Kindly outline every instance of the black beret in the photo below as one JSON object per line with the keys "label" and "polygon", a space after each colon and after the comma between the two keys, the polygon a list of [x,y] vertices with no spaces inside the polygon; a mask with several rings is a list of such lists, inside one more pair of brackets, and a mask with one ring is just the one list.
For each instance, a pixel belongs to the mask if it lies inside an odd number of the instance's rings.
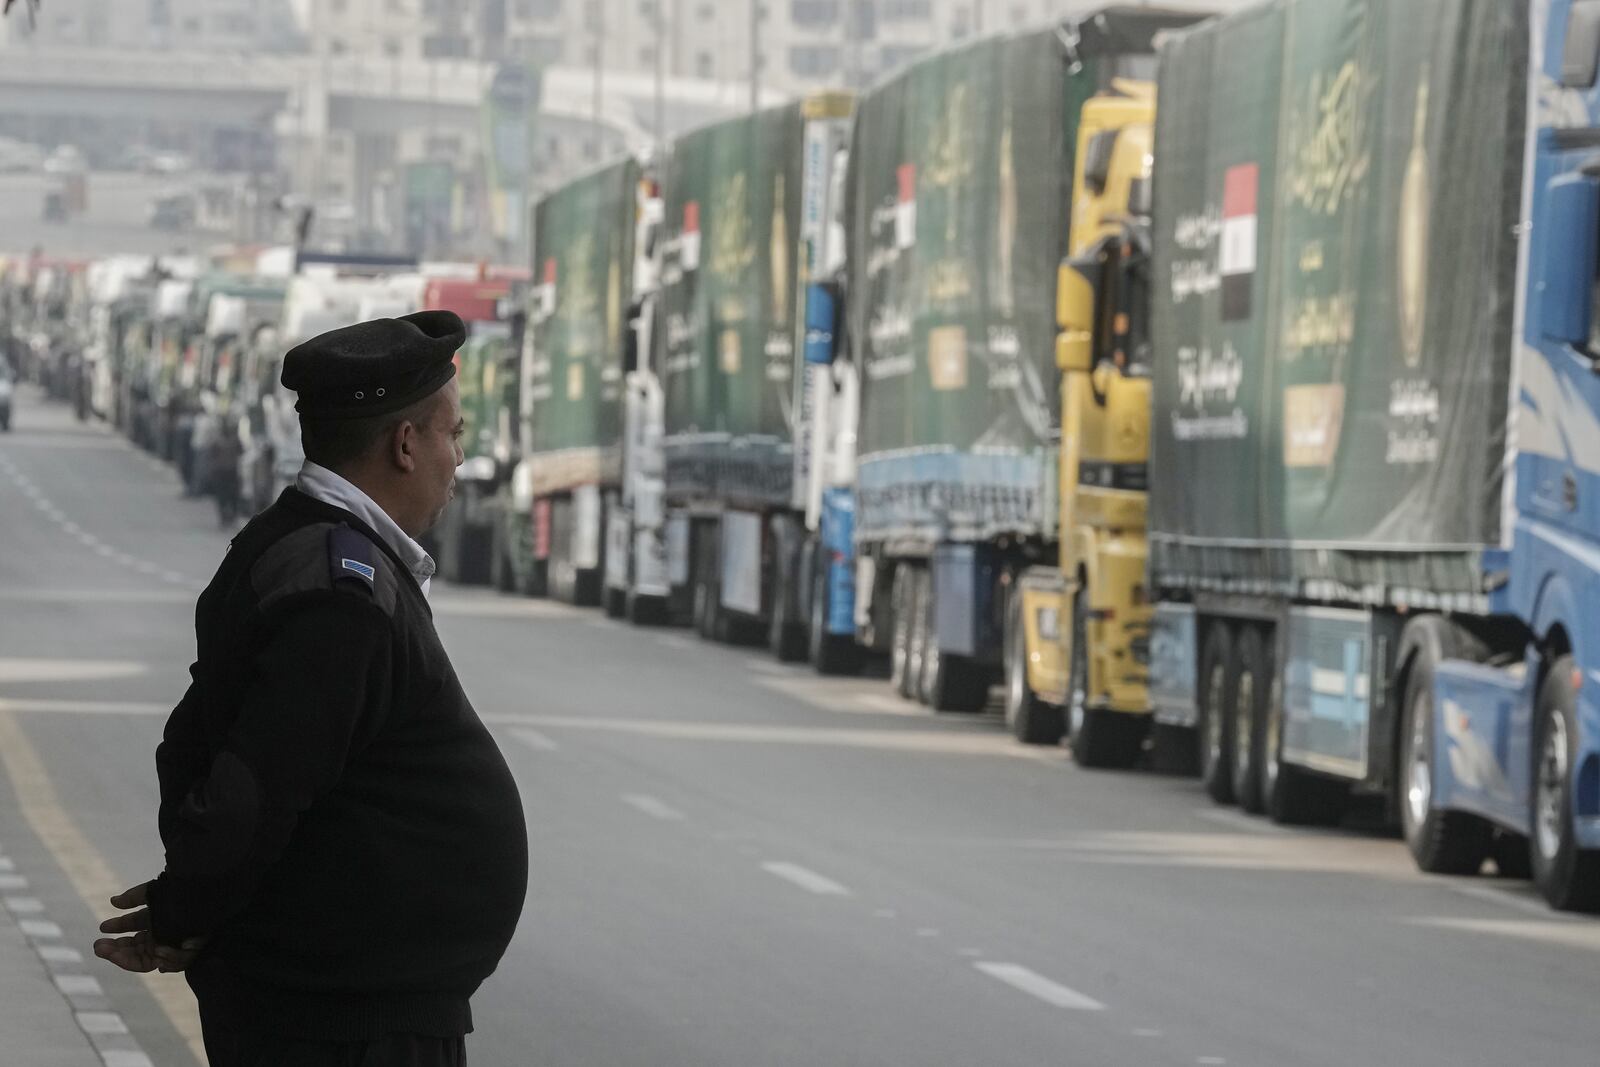
{"label": "black beret", "polygon": [[467,338],[462,320],[453,312],[440,310],[369,321],[326,332],[297,345],[284,356],[281,384],[297,394],[296,410],[304,417],[328,419],[361,418],[392,413],[439,390],[455,375],[454,355]]}

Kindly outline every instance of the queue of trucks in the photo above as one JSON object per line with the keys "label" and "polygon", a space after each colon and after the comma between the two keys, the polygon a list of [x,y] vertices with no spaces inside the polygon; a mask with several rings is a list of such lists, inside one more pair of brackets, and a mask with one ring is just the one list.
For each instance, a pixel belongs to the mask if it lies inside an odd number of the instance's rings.
{"label": "queue of trucks", "polygon": [[[291,411],[273,370],[285,347],[322,328],[418,305],[456,306],[475,328],[460,363],[469,457],[437,547],[446,576],[593,606],[640,624],[691,624],[705,639],[752,644],[834,674],[886,659],[893,688],[940,711],[998,710],[1020,743],[1067,746],[1080,765],[1196,773],[1212,799],[1287,823],[1336,823],[1356,801],[1384,809],[1425,871],[1530,876],[1554,908],[1600,908],[1600,567],[1600,91],[1600,4],[1589,0],[1267,0],[1223,17],[1117,5],[1032,31],[982,38],[920,59],[858,94],[829,93],[717,123],[574,180],[533,204],[527,284],[469,293],[406,271],[299,265],[282,284],[281,313],[263,312],[259,288],[204,286],[173,264],[98,268],[89,355],[95,408],[158,450],[199,453],[215,412],[237,410],[246,506],[262,506],[298,463]],[[272,459],[247,477],[258,440]]]}

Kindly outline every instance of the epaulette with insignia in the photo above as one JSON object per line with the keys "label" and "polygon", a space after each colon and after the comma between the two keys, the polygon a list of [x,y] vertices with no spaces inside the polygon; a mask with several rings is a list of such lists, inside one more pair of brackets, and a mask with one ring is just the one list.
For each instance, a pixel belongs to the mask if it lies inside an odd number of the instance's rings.
{"label": "epaulette with insignia", "polygon": [[369,589],[373,587],[377,574],[378,551],[368,538],[344,523],[330,528],[328,535],[330,578],[335,587],[341,581],[356,581],[364,583]]}

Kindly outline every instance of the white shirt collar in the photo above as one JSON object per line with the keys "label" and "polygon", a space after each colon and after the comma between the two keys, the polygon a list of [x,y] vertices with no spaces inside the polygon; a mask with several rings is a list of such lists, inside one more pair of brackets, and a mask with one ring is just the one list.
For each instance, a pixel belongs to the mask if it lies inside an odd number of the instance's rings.
{"label": "white shirt collar", "polygon": [[435,562],[423,547],[403,531],[393,519],[356,485],[334,472],[306,459],[296,479],[296,488],[303,493],[326,504],[346,510],[364,522],[380,535],[407,566],[424,594],[428,593],[430,583],[436,569]]}

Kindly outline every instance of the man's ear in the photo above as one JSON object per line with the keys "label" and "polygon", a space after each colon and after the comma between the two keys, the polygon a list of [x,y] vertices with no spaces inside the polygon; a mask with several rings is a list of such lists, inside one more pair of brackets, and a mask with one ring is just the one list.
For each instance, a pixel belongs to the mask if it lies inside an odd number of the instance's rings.
{"label": "man's ear", "polygon": [[403,420],[395,428],[392,434],[390,444],[390,457],[395,466],[403,472],[410,473],[416,469],[416,452],[420,443],[417,425],[409,420]]}

